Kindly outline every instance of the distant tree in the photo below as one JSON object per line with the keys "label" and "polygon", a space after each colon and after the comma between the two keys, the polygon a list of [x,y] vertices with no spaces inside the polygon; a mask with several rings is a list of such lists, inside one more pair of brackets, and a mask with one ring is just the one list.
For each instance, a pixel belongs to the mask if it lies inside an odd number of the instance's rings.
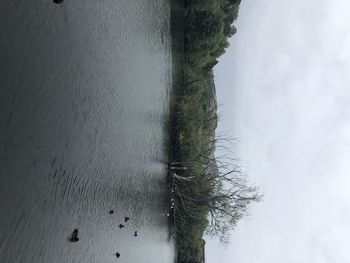
{"label": "distant tree", "polygon": [[228,234],[236,225],[239,219],[247,213],[250,204],[261,199],[258,189],[248,185],[235,160],[230,158],[230,154],[222,156],[217,155],[222,150],[229,152],[230,139],[214,135],[217,124],[217,107],[213,74],[213,67],[218,63],[218,59],[225,51],[229,44],[228,38],[232,37],[238,31],[232,23],[237,19],[241,0],[185,0],[185,7],[183,65],[181,80],[176,87],[176,97],[174,101],[174,109],[172,118],[173,128],[171,135],[172,146],[172,159],[169,164],[169,181],[172,187],[171,196],[171,211],[174,221],[174,228],[178,253],[178,263],[203,263],[203,235],[216,236],[224,243],[228,242]]}

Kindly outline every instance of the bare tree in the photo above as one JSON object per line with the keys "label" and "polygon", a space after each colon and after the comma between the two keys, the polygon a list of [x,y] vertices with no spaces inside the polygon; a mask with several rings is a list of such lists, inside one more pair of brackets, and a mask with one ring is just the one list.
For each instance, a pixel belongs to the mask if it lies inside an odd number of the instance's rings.
{"label": "bare tree", "polygon": [[177,203],[175,208],[176,214],[176,221],[184,227],[188,225],[190,220],[194,220],[202,216],[204,210],[208,215],[208,226],[206,231],[209,236],[216,237],[223,243],[227,245],[230,230],[234,228],[239,220],[246,214],[249,206],[253,202],[260,201],[262,197],[259,193],[257,188],[248,186],[244,175],[240,170],[236,160],[231,158],[229,154],[216,157],[214,153],[217,148],[226,149],[228,144],[232,140],[222,137],[218,137],[213,139],[194,156],[180,163],[173,164],[189,167],[195,163],[200,164],[202,168],[200,175],[195,176],[187,173],[184,176],[173,173],[173,186]]}

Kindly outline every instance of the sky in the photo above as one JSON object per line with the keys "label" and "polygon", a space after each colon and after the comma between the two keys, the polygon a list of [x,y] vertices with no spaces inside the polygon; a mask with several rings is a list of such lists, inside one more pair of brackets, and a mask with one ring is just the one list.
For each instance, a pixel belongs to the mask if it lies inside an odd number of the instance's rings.
{"label": "sky", "polygon": [[231,45],[216,67],[215,71],[220,120],[218,130],[220,134],[227,134],[238,139],[236,153],[251,184],[259,186],[264,196],[263,202],[255,204],[250,209],[251,215],[240,221],[231,237],[231,244],[225,249],[214,240],[207,241],[207,263],[337,263],[350,262],[349,238],[350,234],[350,14],[350,0],[242,0],[239,17],[236,26],[239,32],[230,40]]}

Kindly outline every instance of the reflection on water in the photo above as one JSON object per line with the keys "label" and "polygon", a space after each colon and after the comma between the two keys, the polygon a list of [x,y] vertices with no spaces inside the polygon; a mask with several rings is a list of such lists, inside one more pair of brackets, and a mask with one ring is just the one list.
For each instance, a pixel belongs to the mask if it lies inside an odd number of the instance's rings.
{"label": "reflection on water", "polygon": [[[0,70],[1,74],[0,119],[0,248],[1,262],[7,263],[26,262],[116,262],[115,252],[120,252],[120,262],[173,262],[174,246],[168,239],[166,215],[167,210],[166,193],[165,153],[163,145],[164,135],[163,127],[168,105],[168,94],[171,83],[171,73],[169,18],[169,0],[142,1],[138,0],[88,0],[64,1],[60,6],[47,1],[0,0]],[[69,239],[75,227],[79,229],[79,242],[71,243]],[[128,222],[124,222],[125,215],[131,218]],[[126,226],[121,229],[117,226],[121,223]]]}

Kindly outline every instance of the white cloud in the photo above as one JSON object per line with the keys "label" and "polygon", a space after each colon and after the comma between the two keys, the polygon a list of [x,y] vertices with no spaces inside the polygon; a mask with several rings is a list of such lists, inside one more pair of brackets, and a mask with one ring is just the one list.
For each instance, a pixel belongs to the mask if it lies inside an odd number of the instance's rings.
{"label": "white cloud", "polygon": [[[220,262],[261,263],[273,263],[277,262],[294,263],[350,262],[350,252],[346,238],[350,235],[350,135],[350,19],[348,13],[350,9],[350,1],[344,0],[324,1],[316,0],[298,0],[294,1],[270,0],[250,1],[242,1],[237,35],[232,39],[232,46],[216,70],[219,103],[225,105],[219,110],[223,113],[220,129],[224,131],[228,130],[240,138],[240,156],[251,180],[260,185],[265,193],[264,202],[253,207],[252,218],[241,223],[233,234],[231,247],[227,250],[220,249]],[[217,262],[215,245],[209,243],[208,262]]]}

